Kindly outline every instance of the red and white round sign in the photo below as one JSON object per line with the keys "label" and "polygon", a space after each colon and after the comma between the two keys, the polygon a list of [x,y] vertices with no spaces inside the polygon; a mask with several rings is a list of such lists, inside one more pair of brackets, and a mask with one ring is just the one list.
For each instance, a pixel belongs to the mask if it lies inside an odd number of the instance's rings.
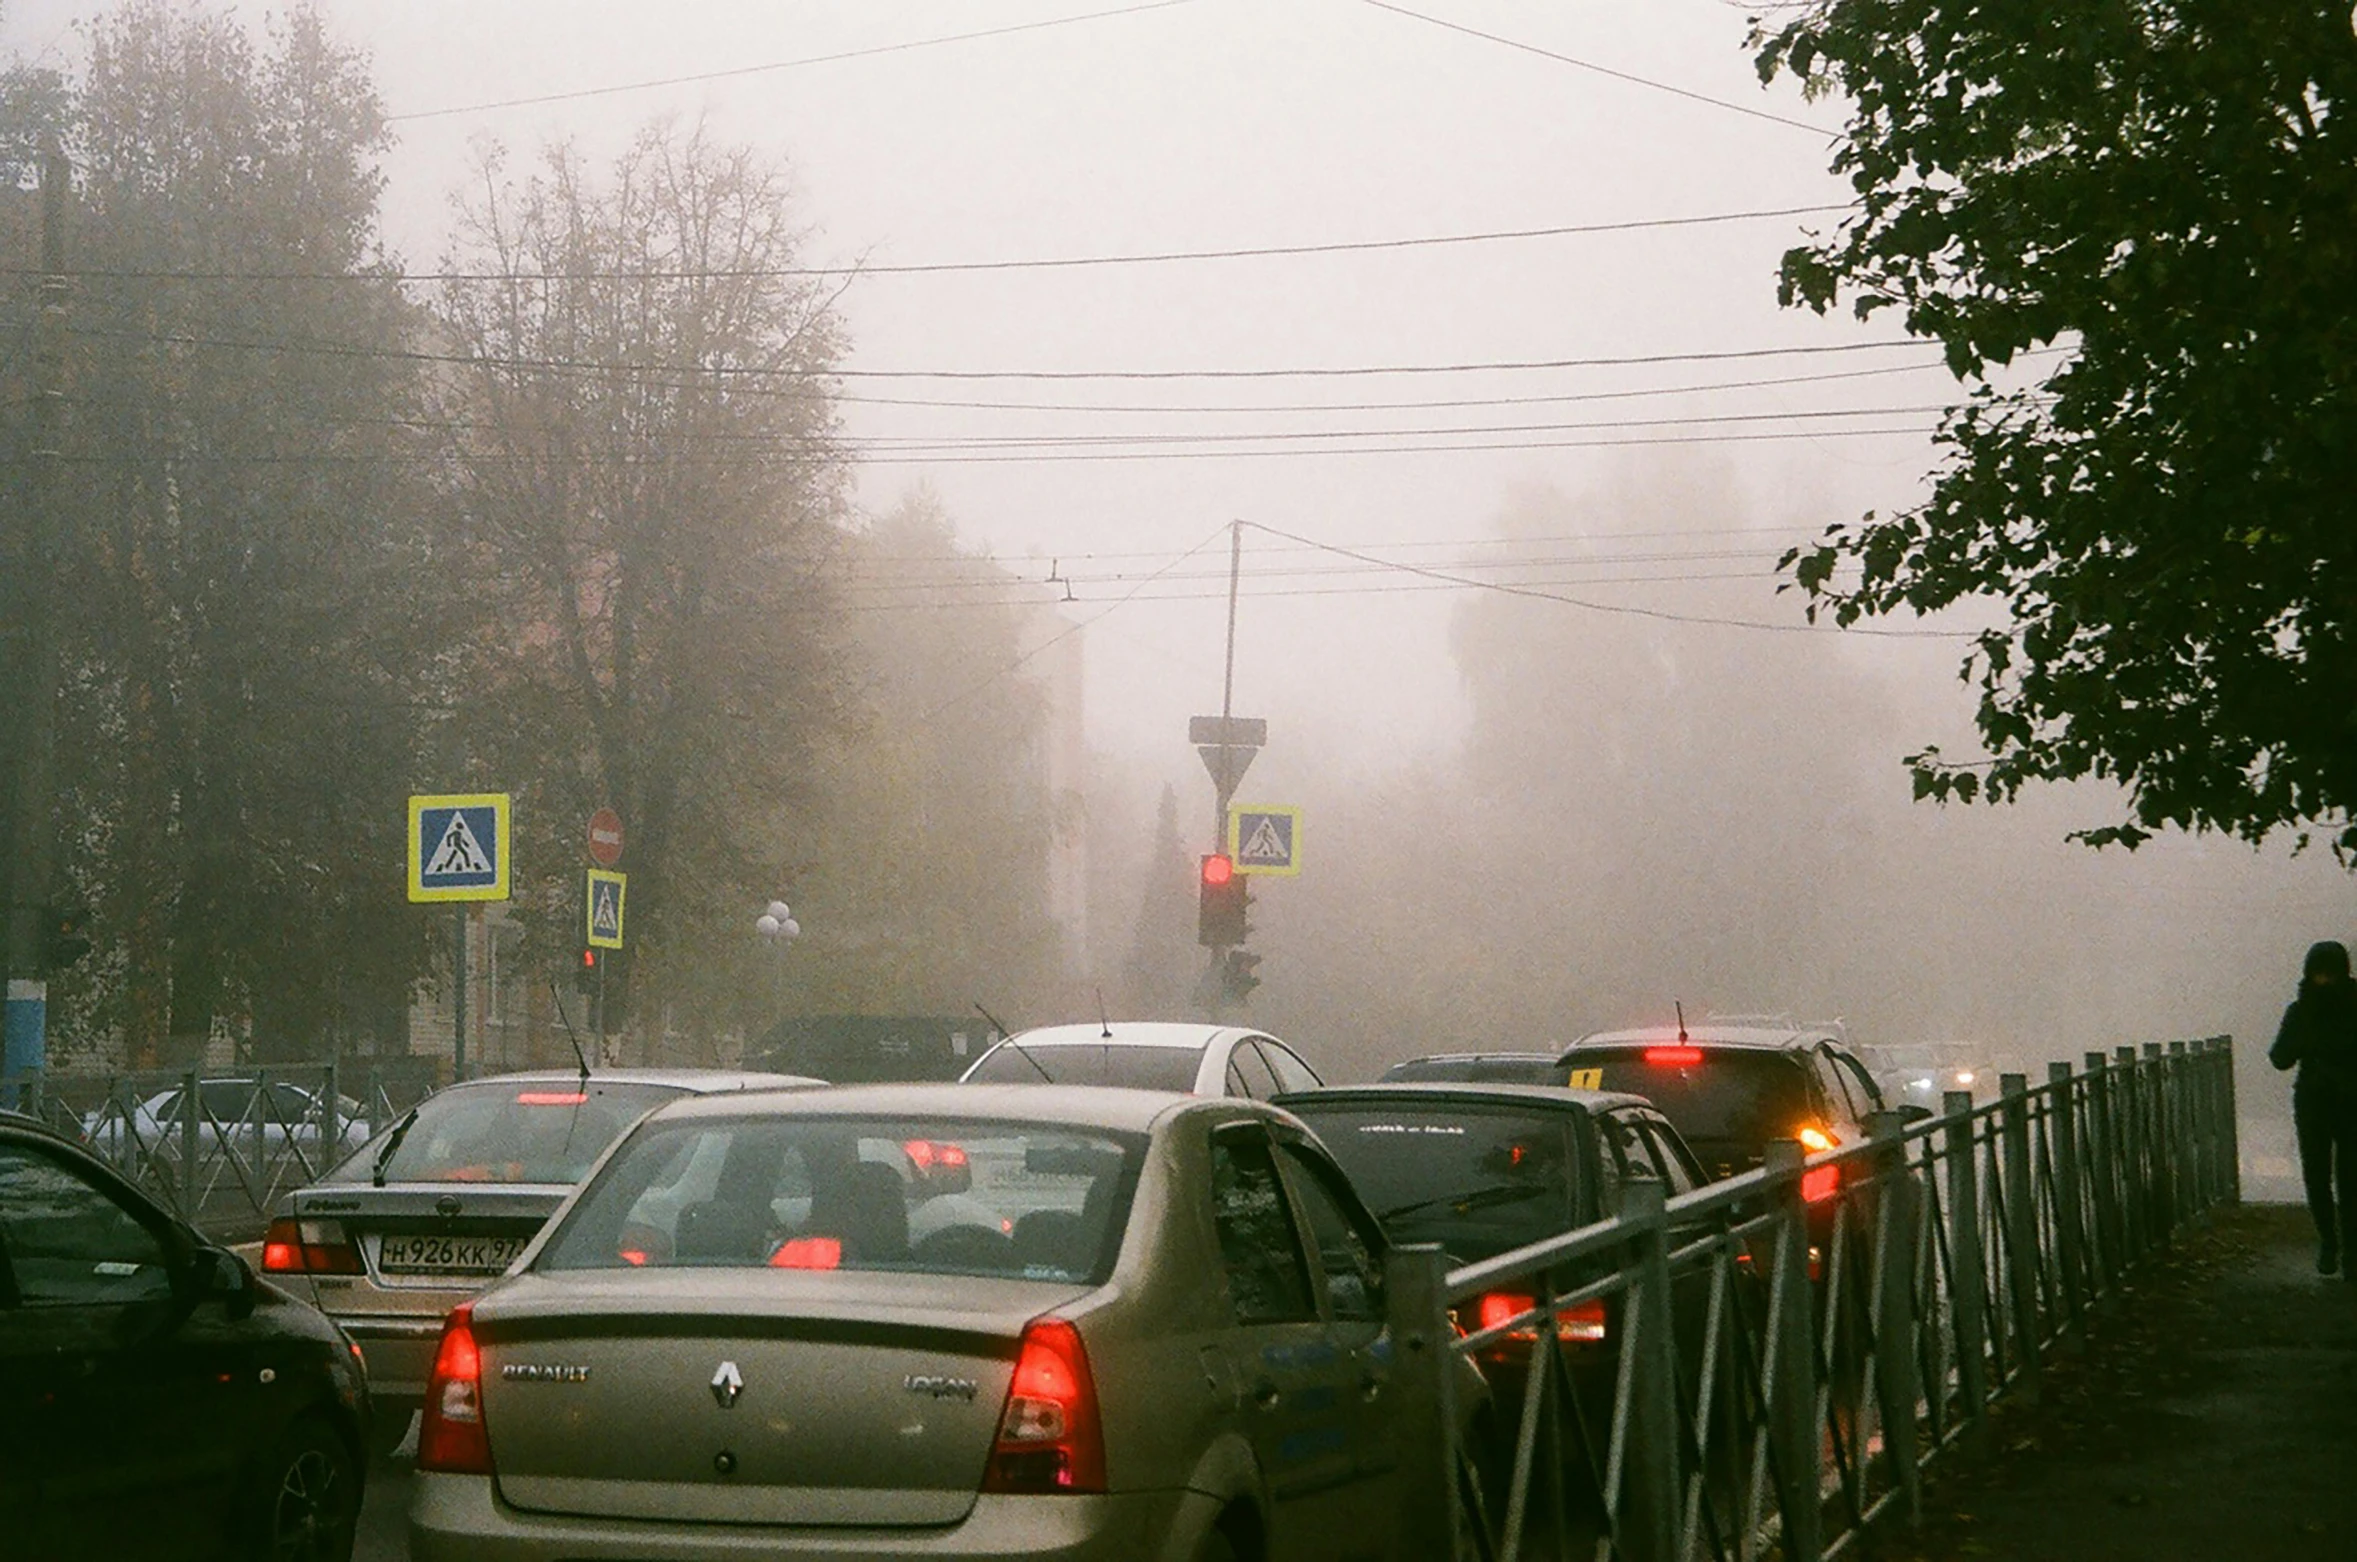
{"label": "red and white round sign", "polygon": [[600,866],[610,868],[618,863],[623,853],[624,839],[623,821],[612,808],[600,808],[590,817],[587,830],[587,849],[592,860]]}

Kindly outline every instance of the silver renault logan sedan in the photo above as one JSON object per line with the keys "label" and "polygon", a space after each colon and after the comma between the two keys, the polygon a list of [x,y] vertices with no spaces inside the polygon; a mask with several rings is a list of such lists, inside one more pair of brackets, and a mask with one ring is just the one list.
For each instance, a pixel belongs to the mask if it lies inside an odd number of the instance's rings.
{"label": "silver renault logan sedan", "polygon": [[[1094,1559],[1098,1562],[1357,1562],[1389,1555],[1398,1471],[1380,1233],[1329,1158],[1297,1121],[1259,1103],[1099,1088],[913,1085],[683,1100],[653,1113],[623,1139],[501,1283],[451,1316],[428,1384],[409,1534],[416,1562],[728,1558]],[[963,1166],[954,1182],[909,1182],[890,1168],[899,1159]]]}

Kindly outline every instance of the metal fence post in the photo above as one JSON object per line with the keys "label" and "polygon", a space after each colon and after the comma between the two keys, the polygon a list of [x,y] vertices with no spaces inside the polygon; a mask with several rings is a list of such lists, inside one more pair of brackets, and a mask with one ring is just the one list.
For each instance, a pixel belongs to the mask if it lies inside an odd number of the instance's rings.
{"label": "metal fence post", "polygon": [[1452,1338],[1445,1300],[1445,1258],[1439,1246],[1422,1245],[1393,1248],[1386,1259],[1387,1314],[1393,1351],[1391,1428],[1397,1457],[1395,1556],[1401,1562],[1463,1558],[1461,1514],[1455,1480],[1459,1426],[1454,1412]]}
{"label": "metal fence post", "polygon": [[1770,1288],[1767,1329],[1762,1352],[1765,1377],[1763,1392],[1786,1562],[1819,1562],[1822,1555],[1822,1505],[1816,1425],[1816,1356],[1812,1338],[1814,1310],[1808,1278],[1809,1234],[1800,1183],[1804,1154],[1796,1140],[1767,1143],[1764,1164],[1777,1217],[1766,1262]]}
{"label": "metal fence post", "polygon": [[2118,1200],[2117,1137],[2112,1115],[2112,1078],[2105,1054],[2092,1050],[2085,1055],[2087,1106],[2086,1164],[2091,1194],[2094,1229],[2091,1247],[2091,1296],[2107,1299],[2115,1293],[2121,1262],[2120,1210]]}
{"label": "metal fence post", "polygon": [[2035,1404],[2039,1393],[2041,1339],[2038,1288],[2038,1226],[2031,1166],[2027,1081],[2025,1074],[2002,1074],[1999,1122],[2005,1216],[2003,1239],[2010,1321],[2015,1344],[2014,1354],[2023,1400]]}
{"label": "metal fence post", "polygon": [[1623,1349],[1634,1357],[1624,1375],[1629,1394],[1625,1419],[1626,1451],[1614,1537],[1616,1556],[1626,1562],[1676,1562],[1684,1488],[1677,1394],[1677,1363],[1671,1304],[1665,1185],[1649,1177],[1631,1177],[1622,1189],[1618,1219],[1631,1234],[1624,1271],[1626,1301]]}
{"label": "metal fence post", "polygon": [[1960,1391],[1968,1424],[1976,1435],[1985,1432],[1988,1395],[1987,1371],[1986,1268],[1980,1240],[1981,1222],[1973,1096],[1967,1090],[1943,1093],[1943,1148],[1947,1167],[1952,1306]]}
{"label": "metal fence post", "polygon": [[2147,1073],[2133,1046],[2117,1048],[2118,1084],[2113,1104],[2120,1137],[2119,1163],[2125,1242],[2124,1268],[2140,1260],[2149,1246],[2149,1181],[2146,1168],[2146,1137],[2143,1100]]}
{"label": "metal fence post", "polygon": [[2175,1224],[2174,1181],[2175,1148],[2168,1114],[2172,1096],[2166,1050],[2162,1043],[2146,1043],[2143,1048],[2147,1082],[2145,1094],[2148,1112],[2147,1149],[2151,1180],[2151,1204],[2150,1227],[2155,1247],[2167,1246]]}
{"label": "metal fence post", "polygon": [[2079,1088],[2068,1062],[2053,1062],[2047,1071],[2050,1089],[2049,1117],[2056,1189],[2055,1212],[2056,1267],[2059,1273],[2067,1328],[2079,1330],[2088,1289],[2084,1277],[2084,1244],[2083,1195],[2076,1116]]}
{"label": "metal fence post", "polygon": [[180,1102],[181,1160],[179,1184],[180,1215],[192,1223],[197,1223],[201,1199],[198,1162],[202,1118],[198,1070],[192,1067],[184,1074]]}
{"label": "metal fence post", "polygon": [[2233,1040],[2230,1034],[2212,1038],[2221,1056],[2218,1066],[2222,1083],[2223,1098],[2220,1106],[2226,1176],[2225,1197],[2238,1205],[2242,1200],[2237,1083],[2235,1074]]}
{"label": "metal fence post", "polygon": [[1908,1121],[1895,1111],[1871,1114],[1866,1125],[1874,1145],[1876,1265],[1868,1309],[1873,1326],[1877,1396],[1889,1482],[1899,1496],[1908,1524],[1920,1523],[1921,1499],[1916,1420],[1918,1398],[1915,1325],[1916,1190],[1908,1163],[1904,1135]]}

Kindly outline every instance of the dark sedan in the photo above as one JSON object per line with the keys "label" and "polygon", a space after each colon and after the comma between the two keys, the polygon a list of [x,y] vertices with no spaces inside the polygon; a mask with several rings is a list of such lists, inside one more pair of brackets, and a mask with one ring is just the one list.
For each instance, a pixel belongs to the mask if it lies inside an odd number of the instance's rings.
{"label": "dark sedan", "polygon": [[139,1562],[222,1557],[342,1562],[352,1551],[368,1418],[364,1372],[351,1342],[322,1314],[264,1281],[75,1144],[27,1118],[0,1112],[0,1515],[0,1546],[10,1558]]}

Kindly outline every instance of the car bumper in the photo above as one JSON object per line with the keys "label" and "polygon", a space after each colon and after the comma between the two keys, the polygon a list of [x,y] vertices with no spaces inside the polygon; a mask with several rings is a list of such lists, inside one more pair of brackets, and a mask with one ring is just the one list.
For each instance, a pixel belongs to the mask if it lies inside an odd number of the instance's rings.
{"label": "car bumper", "polygon": [[1218,1512],[1215,1501],[1198,1493],[1179,1491],[1083,1496],[980,1496],[966,1518],[953,1526],[904,1530],[721,1526],[544,1514],[515,1509],[500,1499],[492,1477],[419,1472],[408,1513],[411,1562],[796,1562],[882,1562],[886,1559],[953,1559],[968,1562],[1183,1562]]}
{"label": "car bumper", "polygon": [[367,1370],[371,1395],[382,1406],[415,1407],[421,1404],[443,1325],[441,1318],[403,1319],[375,1318],[330,1312],[330,1316],[360,1348]]}

